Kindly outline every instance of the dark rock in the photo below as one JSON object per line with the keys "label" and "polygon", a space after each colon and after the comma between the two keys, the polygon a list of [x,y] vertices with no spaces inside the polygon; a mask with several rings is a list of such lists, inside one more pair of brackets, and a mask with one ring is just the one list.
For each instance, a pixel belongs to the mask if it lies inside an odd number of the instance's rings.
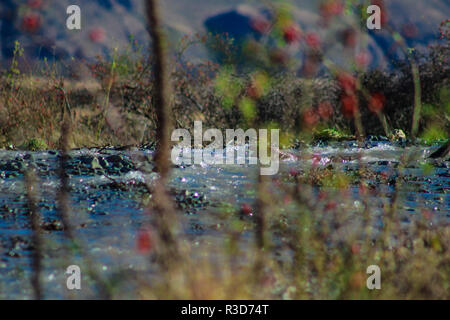
{"label": "dark rock", "polygon": [[119,155],[112,155],[110,156],[109,156],[105,159],[106,161],[111,163],[116,166],[117,164],[122,162],[123,161],[123,157]]}
{"label": "dark rock", "polygon": [[49,222],[44,222],[42,225],[42,229],[48,231],[60,231],[64,230],[64,228],[62,222],[58,220],[53,220]]}
{"label": "dark rock", "polygon": [[450,157],[450,138],[448,141],[437,150],[432,153],[429,157],[433,159],[442,158],[446,158]]}

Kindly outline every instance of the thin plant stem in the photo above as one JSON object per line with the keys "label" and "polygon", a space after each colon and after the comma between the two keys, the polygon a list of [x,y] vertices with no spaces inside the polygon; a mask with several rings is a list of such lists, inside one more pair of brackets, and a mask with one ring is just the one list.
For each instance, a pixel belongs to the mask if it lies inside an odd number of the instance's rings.
{"label": "thin plant stem", "polygon": [[59,208],[59,213],[63,226],[64,233],[67,239],[83,257],[87,265],[88,270],[87,271],[90,276],[95,282],[99,289],[101,299],[111,299],[111,295],[107,285],[94,269],[91,260],[87,253],[83,254],[83,247],[80,242],[75,236],[74,227],[71,222],[70,215],[71,208],[69,202],[69,180],[65,168],[70,157],[68,153],[69,149],[69,140],[71,129],[71,122],[66,118],[63,123],[61,130],[60,147],[60,165],[59,172],[60,186],[57,197]]}
{"label": "thin plant stem", "polygon": [[36,184],[37,177],[33,171],[28,171],[26,177],[26,182],[27,200],[31,225],[32,233],[32,237],[34,248],[32,256],[33,273],[31,282],[34,292],[34,298],[37,300],[41,300],[43,297],[43,292],[40,278],[42,270],[42,245],[39,210],[37,205]]}
{"label": "thin plant stem", "polygon": [[155,160],[156,169],[160,176],[153,189],[153,208],[157,214],[155,220],[161,246],[159,249],[159,258],[160,262],[166,268],[175,265],[169,261],[178,261],[180,253],[177,242],[171,227],[175,226],[176,220],[176,212],[166,188],[170,167],[169,163],[170,143],[170,129],[172,125],[171,116],[169,72],[166,53],[167,48],[159,11],[159,2],[156,0],[146,0],[146,10],[149,26],[149,31],[152,42],[154,62],[154,97],[156,113],[157,126],[156,130],[157,146],[154,160]]}
{"label": "thin plant stem", "polygon": [[158,144],[155,156],[155,160],[158,171],[161,177],[161,182],[165,183],[167,179],[169,171],[169,148],[171,120],[170,92],[169,85],[169,74],[166,51],[167,51],[163,28],[160,18],[159,8],[157,0],[146,0],[146,11],[149,24],[149,31],[152,41],[154,61],[154,86],[155,90],[154,95],[157,122],[156,135]]}

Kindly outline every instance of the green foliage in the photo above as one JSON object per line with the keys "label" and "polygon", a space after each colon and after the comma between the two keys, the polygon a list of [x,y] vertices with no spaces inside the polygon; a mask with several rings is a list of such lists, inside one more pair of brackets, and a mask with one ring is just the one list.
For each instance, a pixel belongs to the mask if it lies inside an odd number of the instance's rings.
{"label": "green foliage", "polygon": [[224,67],[217,76],[215,83],[215,87],[217,91],[218,95],[222,97],[222,101],[223,107],[227,108],[231,108],[235,102],[236,98],[240,93],[243,87],[241,80],[235,76],[233,67]]}
{"label": "green foliage", "polygon": [[350,135],[346,133],[333,128],[326,128],[328,129],[324,129],[317,131],[314,132],[314,139],[322,140],[327,141],[340,141],[354,139],[354,136]]}
{"label": "green foliage", "polygon": [[11,65],[7,73],[7,77],[10,79],[10,83],[12,88],[14,87],[14,78],[15,78],[20,75],[19,64],[19,58],[23,56],[24,50],[21,46],[19,41],[15,41],[14,45],[13,56],[11,63]]}
{"label": "green foliage", "polygon": [[46,150],[48,147],[48,146],[44,140],[40,138],[32,138],[27,141],[23,144],[24,149],[32,151]]}
{"label": "green foliage", "polygon": [[448,132],[437,126],[430,126],[424,131],[421,137],[424,141],[425,143],[429,144],[433,143],[447,140],[449,137]]}
{"label": "green foliage", "polygon": [[255,118],[256,114],[255,104],[253,100],[245,97],[240,102],[240,109],[246,121],[249,123]]}

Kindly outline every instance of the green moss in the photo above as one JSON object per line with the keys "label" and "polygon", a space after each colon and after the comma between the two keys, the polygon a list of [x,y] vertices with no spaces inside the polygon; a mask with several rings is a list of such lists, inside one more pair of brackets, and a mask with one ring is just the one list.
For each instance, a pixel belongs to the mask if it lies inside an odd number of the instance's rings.
{"label": "green moss", "polygon": [[326,128],[328,129],[324,129],[314,132],[314,139],[316,140],[335,141],[339,141],[355,139],[353,138],[355,137],[344,132],[331,128]]}

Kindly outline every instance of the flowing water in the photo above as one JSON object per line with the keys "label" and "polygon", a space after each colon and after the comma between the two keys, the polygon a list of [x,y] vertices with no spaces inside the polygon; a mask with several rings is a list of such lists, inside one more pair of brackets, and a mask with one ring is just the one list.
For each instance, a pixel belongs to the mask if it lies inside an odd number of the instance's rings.
{"label": "flowing water", "polygon": [[[150,160],[153,154],[153,150],[139,149],[128,151],[85,149],[71,151],[67,169],[69,176],[72,225],[76,226],[76,235],[99,271],[111,278],[126,279],[126,274],[148,270],[147,258],[137,253],[136,244],[138,231],[151,215],[146,214],[145,205],[148,198],[144,183],[152,184],[157,177]],[[59,186],[58,172],[59,154],[54,151],[31,152],[19,151],[0,151],[0,299],[16,299],[33,297],[30,283],[32,244],[25,188],[24,171],[35,169],[38,177],[39,211],[41,215],[45,250],[43,280],[46,298],[58,298],[71,296],[66,287],[65,270],[69,264],[81,265],[85,262],[79,254],[71,255],[69,261],[64,258],[64,234],[57,210],[56,197]],[[363,164],[374,174],[373,185],[383,190],[384,199],[374,196],[371,215],[380,214],[381,210],[377,203],[385,200],[395,191],[395,185],[388,183],[381,185],[377,177],[381,174],[396,176],[402,155],[410,154],[403,169],[402,199],[399,206],[402,223],[407,224],[414,219],[420,219],[424,208],[433,214],[433,223],[449,224],[450,220],[450,162],[434,163],[434,170],[425,170],[426,156],[436,147],[404,147],[386,142],[368,144],[360,150],[355,142],[345,142],[332,145],[321,145],[300,150],[287,150],[282,153],[279,174],[271,178],[288,177],[293,170],[301,172],[312,167],[321,168],[328,167],[350,173]],[[192,244],[208,243],[212,246],[222,245],[224,240],[223,227],[227,222],[219,212],[224,208],[237,213],[243,203],[252,204],[255,198],[255,186],[258,175],[258,167],[253,165],[202,165],[174,166],[171,174],[170,187],[178,205],[182,231]],[[351,197],[355,207],[361,205],[356,184]],[[252,237],[250,229],[244,236],[242,241],[250,245]],[[85,288],[80,297],[89,297],[92,292],[90,288]],[[123,293],[123,297],[134,297]]]}

